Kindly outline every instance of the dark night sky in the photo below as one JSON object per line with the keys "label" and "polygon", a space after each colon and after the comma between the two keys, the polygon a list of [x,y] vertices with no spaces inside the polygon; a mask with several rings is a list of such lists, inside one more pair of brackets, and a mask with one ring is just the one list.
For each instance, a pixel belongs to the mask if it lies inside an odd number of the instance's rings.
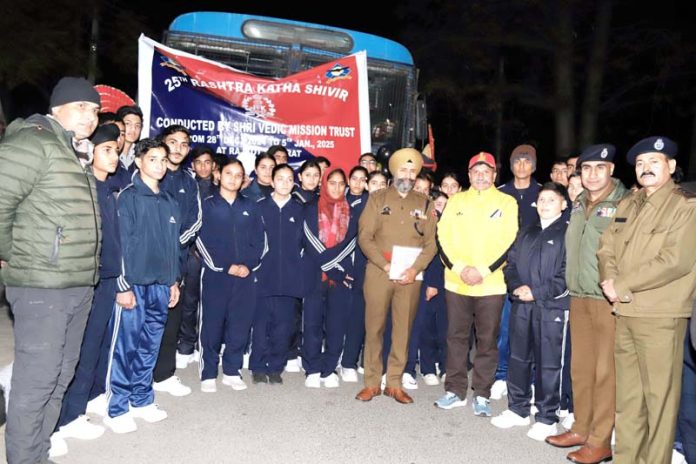
{"label": "dark night sky", "polygon": [[[139,12],[148,30],[142,31],[160,42],[163,32],[177,15],[192,11],[229,11],[264,15],[342,27],[383,36],[402,43],[412,50],[424,49],[426,54],[437,54],[440,50],[422,47],[440,32],[436,26],[426,27],[411,15],[407,20],[402,13],[407,9],[418,12],[419,5],[429,4],[433,8],[443,8],[451,4],[444,0],[438,1],[412,0],[371,2],[367,8],[356,8],[350,2],[287,2],[277,5],[266,2],[239,1],[235,2],[177,0],[145,2],[133,0],[107,0],[110,10],[128,9]],[[650,103],[628,109],[625,113],[600,120],[597,140],[615,143],[621,156],[638,138],[659,133],[677,139],[685,159],[689,153],[696,108],[696,94],[692,91],[681,106],[663,105],[661,98],[652,98]],[[447,114],[442,99],[429,98],[429,115],[435,131],[438,160],[441,166],[460,168],[472,154],[481,150],[494,151],[492,126],[483,127],[460,115]],[[657,8],[655,3],[630,0],[615,0],[611,29],[619,31],[633,27],[678,32],[692,44],[696,43],[696,17],[689,7],[690,1],[662,0]],[[554,137],[552,113],[529,108],[513,102],[505,108],[506,117],[515,118],[519,123],[505,130],[501,158],[505,160],[511,149],[520,142],[536,141],[540,158],[538,178],[545,181],[553,155]],[[114,69],[100,60],[104,75],[97,81],[120,87],[134,95],[137,87],[137,69],[121,66]],[[29,88],[23,96],[27,103],[15,105],[13,117],[46,106]],[[424,58],[415,53],[416,64],[421,70],[421,83],[425,83],[443,71],[423,66]],[[646,73],[661,72],[654,66],[660,57],[643,56]],[[545,3],[541,0],[513,1],[487,0],[492,3],[503,5],[521,5]],[[118,24],[101,24],[105,36],[119,30]],[[477,18],[461,18],[464,31]],[[617,85],[615,76],[607,75],[604,83]],[[657,96],[665,89],[656,87],[646,90]],[[578,5],[592,4],[591,0],[577,1]],[[509,170],[503,168],[503,179],[509,176]],[[631,181],[630,173],[625,173],[624,180]],[[631,80],[634,76],[621,76],[623,80]],[[619,163],[619,170],[627,169]]]}

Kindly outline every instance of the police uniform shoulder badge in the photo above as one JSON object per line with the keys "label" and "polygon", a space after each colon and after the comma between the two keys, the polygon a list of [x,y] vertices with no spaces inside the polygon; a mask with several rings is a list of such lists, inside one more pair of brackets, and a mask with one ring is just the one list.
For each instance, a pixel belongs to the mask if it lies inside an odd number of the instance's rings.
{"label": "police uniform shoulder badge", "polygon": [[696,201],[696,193],[693,192],[680,187],[674,189],[674,192],[685,198],[687,201],[691,202]]}

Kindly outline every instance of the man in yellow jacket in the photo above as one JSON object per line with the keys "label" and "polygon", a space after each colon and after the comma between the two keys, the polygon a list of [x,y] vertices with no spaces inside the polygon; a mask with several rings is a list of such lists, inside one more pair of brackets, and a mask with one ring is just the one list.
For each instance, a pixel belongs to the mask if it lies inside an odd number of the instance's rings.
{"label": "man in yellow jacket", "polygon": [[628,152],[627,161],[634,166],[641,190],[622,200],[610,225],[602,235],[598,252],[601,286],[606,297],[613,305],[616,318],[614,354],[616,370],[616,442],[614,462],[618,464],[670,464],[680,396],[685,334],[696,292],[696,197],[675,185],[671,178],[676,168],[677,145],[666,137],[650,137],[639,142]]}
{"label": "man in yellow jacket", "polygon": [[446,394],[435,402],[436,406],[443,409],[465,406],[468,386],[467,367],[470,334],[472,323],[476,330],[477,348],[473,369],[472,386],[474,390],[473,408],[476,415],[491,417],[489,400],[498,358],[497,340],[503,300],[507,290],[502,270],[508,250],[514,241],[518,228],[518,208],[516,199],[495,189],[496,166],[493,155],[482,152],[471,158],[469,165],[469,178],[471,186],[467,191],[456,194],[449,200],[438,226],[438,237],[443,261],[446,265],[445,282],[448,325],[447,342],[448,346],[447,373],[445,385]]}

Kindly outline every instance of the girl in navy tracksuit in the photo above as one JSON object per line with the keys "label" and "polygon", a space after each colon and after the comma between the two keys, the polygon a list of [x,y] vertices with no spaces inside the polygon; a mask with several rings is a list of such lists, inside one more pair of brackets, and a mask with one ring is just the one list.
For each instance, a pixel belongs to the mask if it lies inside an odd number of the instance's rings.
{"label": "girl in navy tracksuit", "polygon": [[132,183],[118,195],[119,230],[122,249],[122,272],[117,281],[120,305],[114,315],[115,326],[111,352],[109,403],[108,416],[104,423],[120,434],[137,429],[132,417],[140,417],[152,423],[168,417],[165,412],[154,405],[153,373],[169,308],[177,303],[179,295],[178,289],[180,244],[179,239],[181,215],[176,199],[169,193],[159,188],[159,182],[166,173],[168,147],[163,143],[153,139],[145,139],[136,144],[135,155],[139,170]]}
{"label": "girl in navy tracksuit", "polygon": [[510,347],[511,351],[507,378],[509,410],[493,420],[493,424],[527,425],[530,413],[531,385],[535,384],[535,402],[538,412],[535,416],[536,423],[527,435],[540,441],[550,434],[556,434],[557,411],[560,403],[560,387],[569,303],[569,293],[566,287],[565,274],[565,235],[567,224],[561,212],[567,207],[564,189],[561,185],[549,182],[541,188],[537,200],[537,206],[540,222],[522,229],[508,254],[508,263],[504,270],[507,286],[513,302],[510,321]]}
{"label": "girl in navy tracksuit", "polygon": [[342,351],[351,308],[351,292],[354,282],[352,275],[352,254],[355,248],[357,231],[357,218],[351,215],[351,209],[345,198],[346,177],[342,169],[327,169],[322,179],[320,198],[306,207],[304,225],[305,237],[307,292],[304,300],[302,361],[307,377],[304,385],[313,388],[318,388],[323,380],[325,387],[338,387],[338,377],[335,371]]}
{"label": "girl in navy tracksuit", "polygon": [[246,388],[240,377],[244,352],[253,318],[256,301],[255,272],[259,266],[264,247],[262,222],[255,203],[239,194],[244,177],[244,166],[236,159],[230,158],[221,166],[220,189],[203,202],[203,224],[196,243],[204,265],[200,278],[201,298],[199,318],[201,322],[200,336],[200,365],[201,391],[214,393],[221,347],[224,342],[226,348],[222,356],[223,382],[238,390]]}
{"label": "girl in navy tracksuit", "polygon": [[303,163],[298,171],[298,176],[300,184],[295,187],[293,194],[296,197],[304,204],[310,203],[318,197],[317,189],[321,178],[321,169],[318,163],[313,160],[308,160]]}
{"label": "girl in navy tracksuit", "polygon": [[[367,260],[360,247],[356,246],[353,255],[353,282],[351,294],[351,306],[346,333],[344,349],[341,359],[342,380],[348,382],[358,382],[357,371],[361,351],[363,346],[365,333],[365,302],[363,292],[364,279]],[[369,195],[367,191],[367,170],[361,166],[355,166],[349,174],[349,189],[345,196],[351,208],[351,214],[357,222],[366,204]]]}
{"label": "girl in navy tracksuit", "polygon": [[[117,141],[120,135],[120,128],[113,123],[99,126],[91,138],[94,148],[92,167],[97,183],[97,191],[101,220],[102,244],[99,265],[100,279],[95,289],[92,305],[85,331],[75,375],[65,393],[57,429],[77,421],[84,421],[88,401],[93,399],[104,390],[106,372],[100,372],[98,366],[103,362],[106,366],[111,339],[111,334],[108,326],[113,313],[117,290],[116,280],[121,271],[121,252],[118,225],[116,195],[118,191],[108,179],[116,170],[119,160]],[[91,391],[99,392],[92,396]],[[73,436],[69,431],[66,437]],[[70,428],[65,426],[63,432]]]}
{"label": "girl in navy tracksuit", "polygon": [[262,219],[265,236],[265,253],[258,274],[257,294],[258,300],[252,328],[252,344],[249,368],[252,372],[253,383],[282,383],[281,374],[286,363],[295,321],[295,310],[298,299],[303,296],[302,258],[303,252],[303,232],[302,228],[304,209],[302,203],[291,195],[294,184],[294,173],[288,164],[280,164],[273,169],[272,180],[274,190],[270,197],[263,198],[257,202],[258,211]]}

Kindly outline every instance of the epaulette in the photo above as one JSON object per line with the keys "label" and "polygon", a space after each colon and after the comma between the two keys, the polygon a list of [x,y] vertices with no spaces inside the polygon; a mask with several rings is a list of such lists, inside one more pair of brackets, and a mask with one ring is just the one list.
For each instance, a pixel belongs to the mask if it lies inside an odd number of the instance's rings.
{"label": "epaulette", "polygon": [[674,189],[674,193],[675,193],[685,198],[686,198],[687,201],[691,202],[696,201],[696,193],[693,192],[680,187],[678,187]]}

